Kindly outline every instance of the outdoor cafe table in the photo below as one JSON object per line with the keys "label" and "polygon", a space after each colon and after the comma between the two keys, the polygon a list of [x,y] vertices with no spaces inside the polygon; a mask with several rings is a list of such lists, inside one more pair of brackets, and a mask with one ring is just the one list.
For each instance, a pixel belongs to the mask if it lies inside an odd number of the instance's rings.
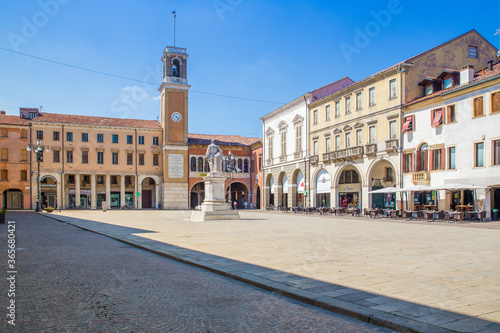
{"label": "outdoor cafe table", "polygon": [[429,210],[437,210],[437,205],[423,205],[423,208]]}
{"label": "outdoor cafe table", "polygon": [[454,207],[458,210],[464,211],[468,210],[472,210],[473,208],[473,206],[471,205],[457,205]]}

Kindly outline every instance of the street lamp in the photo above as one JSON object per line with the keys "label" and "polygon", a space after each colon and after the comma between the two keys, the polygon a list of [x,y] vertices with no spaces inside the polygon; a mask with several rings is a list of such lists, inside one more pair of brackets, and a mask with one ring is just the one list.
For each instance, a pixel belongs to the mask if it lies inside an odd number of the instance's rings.
{"label": "street lamp", "polygon": [[[43,160],[43,151],[45,147],[42,143],[40,139],[38,139],[36,144],[32,145],[28,145],[27,150],[29,152],[34,151],[36,155],[37,165],[37,190],[38,188],[36,207],[35,211],[39,213],[41,209],[40,204],[41,197],[40,178],[40,164]],[[46,151],[48,152],[50,151],[49,146],[46,146]]]}
{"label": "street lamp", "polygon": [[224,156],[224,160],[226,164],[226,169],[225,171],[230,173],[229,193],[229,199],[230,207],[232,207],[231,185],[232,181],[232,173],[235,169],[236,165],[236,159],[232,153],[231,152],[231,145],[229,148],[229,152],[227,156]]}

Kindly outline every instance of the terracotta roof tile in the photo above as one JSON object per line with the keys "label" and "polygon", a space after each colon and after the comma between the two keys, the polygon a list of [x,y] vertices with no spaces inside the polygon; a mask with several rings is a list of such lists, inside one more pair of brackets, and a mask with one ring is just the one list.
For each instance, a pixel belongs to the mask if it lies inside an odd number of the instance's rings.
{"label": "terracotta roof tile", "polygon": [[249,137],[245,137],[233,135],[221,135],[199,134],[194,134],[190,133],[188,136],[188,140],[190,144],[210,145],[211,140],[215,140],[215,143],[219,145],[227,145],[231,144],[233,146],[249,146],[253,144],[262,140],[261,138]]}
{"label": "terracotta roof tile", "polygon": [[0,115],[0,124],[17,125],[26,125],[26,127],[29,123],[29,120],[20,118],[19,116],[9,115],[2,115],[4,114]]}
{"label": "terracotta roof tile", "polygon": [[31,120],[34,123],[59,123],[79,125],[104,126],[138,128],[157,129],[161,129],[161,125],[159,121],[155,120],[127,119],[92,116],[88,116],[64,114],[44,113]]}

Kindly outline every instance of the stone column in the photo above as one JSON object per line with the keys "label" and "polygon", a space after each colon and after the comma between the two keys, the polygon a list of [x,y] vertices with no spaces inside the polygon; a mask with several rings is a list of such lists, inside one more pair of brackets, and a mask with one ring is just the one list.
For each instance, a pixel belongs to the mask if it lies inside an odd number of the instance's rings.
{"label": "stone column", "polygon": [[141,195],[138,197],[137,204],[138,202],[137,209],[142,209],[142,182],[138,184],[138,193]]}
{"label": "stone column", "polygon": [[57,207],[58,209],[62,209],[62,194],[63,186],[62,188],[63,183],[64,182],[62,182],[64,178],[62,174],[60,174],[57,181],[56,193],[57,201]]}
{"label": "stone column", "polygon": [[91,209],[96,209],[97,207],[97,201],[96,184],[96,176],[95,174],[91,174]]}
{"label": "stone column", "polygon": [[81,206],[80,205],[80,174],[76,174],[74,175],[75,179],[75,207]]}
{"label": "stone column", "polygon": [[110,175],[108,174],[106,175],[105,175],[106,193],[106,208],[109,209],[111,208],[110,188]]}
{"label": "stone column", "polygon": [[160,193],[160,186],[159,184],[155,184],[155,195],[154,206],[157,210],[158,206],[158,204],[160,201],[159,195]]}
{"label": "stone column", "polygon": [[126,205],[125,196],[125,177],[126,176],[122,175],[120,177],[120,207],[124,207]]}
{"label": "stone column", "polygon": [[361,202],[360,201],[361,207],[359,208],[371,208],[372,206],[372,194],[367,193],[370,191],[371,186],[369,185],[363,185],[362,184],[361,189],[362,192],[360,196]]}

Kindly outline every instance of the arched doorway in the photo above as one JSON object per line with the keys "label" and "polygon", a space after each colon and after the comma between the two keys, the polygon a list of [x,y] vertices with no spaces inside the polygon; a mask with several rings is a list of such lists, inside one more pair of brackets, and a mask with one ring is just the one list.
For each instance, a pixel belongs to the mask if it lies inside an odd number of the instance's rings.
{"label": "arched doorway", "polygon": [[[239,182],[233,182],[230,187],[228,186],[226,189],[226,201],[230,200],[229,199],[229,189],[231,187],[231,203],[234,209],[235,208],[239,208],[237,209],[244,208],[245,206],[245,202],[247,202],[247,207],[249,204],[250,199],[248,196],[248,190],[245,185]],[[234,204],[236,201],[236,205]]]}
{"label": "arched doorway", "polygon": [[195,184],[192,188],[190,192],[190,208],[192,209],[196,209],[196,207],[202,204],[205,196],[205,193],[204,182],[200,182]]}
{"label": "arched doorway", "polygon": [[[395,171],[393,165],[389,161],[385,160],[379,160],[373,167],[371,173],[371,189],[372,191],[388,187],[394,187],[396,183],[396,176]],[[371,195],[372,207],[377,208],[383,208],[392,209],[396,208],[396,193],[375,193]]]}
{"label": "arched doorway", "polygon": [[142,208],[155,208],[156,199],[155,196],[155,189],[156,183],[154,179],[150,177],[146,177],[142,182],[142,194],[141,192],[142,200]]}
{"label": "arched doorway", "polygon": [[50,175],[43,175],[40,180],[41,196],[40,201],[40,205],[42,208],[49,207],[53,207],[53,208],[57,207],[57,180],[54,176]]}
{"label": "arched doorway", "polygon": [[269,187],[268,191],[269,199],[269,206],[274,206],[274,191],[275,193],[274,184],[274,178],[271,174],[270,176],[269,181]]}
{"label": "arched doorway", "polygon": [[330,193],[331,189],[331,179],[330,175],[327,170],[323,170],[317,175],[316,186],[316,207],[330,207],[331,203]]}
{"label": "arched doorway", "polygon": [[338,180],[338,185],[339,195],[338,200],[339,206],[343,206],[346,199],[347,199],[346,204],[355,206],[359,207],[360,203],[361,185],[361,178],[356,168],[352,166],[348,166],[342,171]]}
{"label": "arched doorway", "polygon": [[4,191],[3,192],[3,203],[2,207],[9,209],[23,209],[23,193],[21,190],[17,189],[8,189]]}
{"label": "arched doorway", "polygon": [[296,193],[294,205],[296,207],[304,207],[305,205],[304,195],[305,189],[305,181],[304,176],[301,170],[297,170],[296,173],[295,181],[296,189]]}
{"label": "arched doorway", "polygon": [[286,174],[285,173],[282,173],[281,177],[280,175],[281,181],[281,199],[279,203],[280,206],[283,207],[287,207],[288,205],[288,178]]}

